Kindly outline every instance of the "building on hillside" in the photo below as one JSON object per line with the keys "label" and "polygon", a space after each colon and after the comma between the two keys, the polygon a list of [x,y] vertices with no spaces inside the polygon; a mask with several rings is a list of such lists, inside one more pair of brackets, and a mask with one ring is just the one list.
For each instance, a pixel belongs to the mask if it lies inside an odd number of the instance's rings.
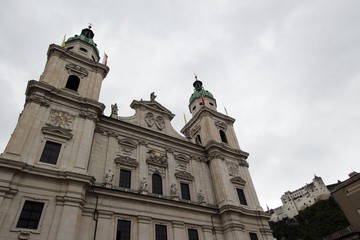
{"label": "building on hillside", "polygon": [[296,190],[292,192],[288,191],[281,196],[281,200],[283,205],[277,208],[271,210],[272,214],[270,220],[274,222],[281,220],[285,218],[292,218],[297,215],[298,215],[300,211],[314,204],[319,200],[328,199],[330,195],[330,193],[323,181],[322,178],[315,175],[314,178],[310,184],[307,184],[301,188]]}
{"label": "building on hillside", "polygon": [[171,125],[174,114],[156,101],[156,95],[152,93],[149,100],[134,100],[130,106],[137,112],[132,117],[120,117],[116,104],[112,105],[111,116],[102,115],[105,107],[99,100],[101,86],[110,69],[99,61],[99,51],[93,39],[94,34],[90,27],[82,30],[81,34],[67,39],[63,47],[53,44],[49,45],[47,63],[39,81],[32,80],[28,82],[25,105],[14,131],[0,159],[0,235],[2,239],[29,239],[33,240],[56,239],[77,240],[81,239],[154,240],[174,239],[187,240],[231,240],[240,239],[263,240],[272,239],[272,233],[268,224],[269,214],[264,213],[259,203],[249,171],[248,154],[241,150],[233,127],[234,119],[217,111],[216,100],[212,94],[204,89],[201,81],[195,78],[194,89],[188,105],[193,118],[180,130],[184,136],[176,132]]}
{"label": "building on hillside", "polygon": [[350,224],[350,226],[344,229],[327,236],[324,240],[351,240],[360,239],[360,173],[353,172],[349,174],[349,178],[342,182],[339,181],[331,192],[332,196],[341,208]]}

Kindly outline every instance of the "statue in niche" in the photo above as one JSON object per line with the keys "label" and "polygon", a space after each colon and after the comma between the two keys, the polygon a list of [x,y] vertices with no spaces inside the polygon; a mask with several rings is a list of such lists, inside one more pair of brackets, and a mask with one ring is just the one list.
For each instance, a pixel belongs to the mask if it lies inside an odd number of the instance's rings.
{"label": "statue in niche", "polygon": [[150,95],[150,99],[151,101],[155,101],[156,97],[157,97],[153,91]]}
{"label": "statue in niche", "polygon": [[114,174],[111,169],[109,169],[105,176],[105,182],[108,183],[112,183],[114,176]]}
{"label": "statue in niche", "polygon": [[204,203],[205,202],[205,198],[203,192],[202,194],[202,190],[200,190],[197,196],[197,198],[200,203]]}
{"label": "statue in niche", "polygon": [[175,183],[172,183],[171,186],[170,191],[170,195],[173,196],[177,196],[178,194],[178,190]]}
{"label": "statue in niche", "polygon": [[116,103],[114,104],[112,104],[111,107],[111,115],[115,115],[118,116],[118,107]]}
{"label": "statue in niche", "polygon": [[140,190],[142,191],[146,191],[147,189],[147,182],[145,176],[140,182]]}

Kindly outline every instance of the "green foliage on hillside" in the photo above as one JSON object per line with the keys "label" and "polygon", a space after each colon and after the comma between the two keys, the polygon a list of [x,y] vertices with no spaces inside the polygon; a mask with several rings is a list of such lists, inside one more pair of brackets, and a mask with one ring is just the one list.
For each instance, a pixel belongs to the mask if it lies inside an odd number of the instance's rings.
{"label": "green foliage on hillside", "polygon": [[349,224],[345,216],[333,198],[329,198],[328,200],[323,200],[318,202],[310,207],[305,209],[298,214],[295,218],[291,219],[285,219],[281,221],[277,222],[269,222],[272,229],[274,237],[280,240],[318,240],[339,230],[346,228]]}

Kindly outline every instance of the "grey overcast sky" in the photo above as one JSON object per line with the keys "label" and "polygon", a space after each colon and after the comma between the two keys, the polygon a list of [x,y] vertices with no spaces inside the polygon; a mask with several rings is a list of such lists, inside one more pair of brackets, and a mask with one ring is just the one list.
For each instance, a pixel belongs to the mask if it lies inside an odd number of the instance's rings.
{"label": "grey overcast sky", "polygon": [[32,79],[38,80],[45,66],[48,45],[52,43],[60,44],[65,33],[68,38],[77,34],[91,22],[101,57],[105,51],[108,55],[109,74],[103,82],[100,100],[106,105],[105,115],[109,115],[111,103],[118,103],[120,116],[130,116],[135,113],[129,106],[132,100],[149,99],[149,94],[154,91],[158,101],[177,115],[171,123],[178,132],[184,124],[183,111],[189,120],[188,101],[193,89],[193,73],[197,73],[205,88],[212,92],[217,101],[219,111],[224,113],[224,105],[230,116],[236,119],[235,129],[242,150],[249,152],[250,171],[262,206],[274,208],[281,204],[280,197],[285,191],[299,188],[312,181],[314,174],[322,177],[327,185],[347,178],[350,171],[359,171],[360,103],[360,0],[210,0],[204,1],[174,0],[70,1],[66,0],[58,1],[41,0],[33,1],[6,0],[1,2],[0,17],[0,91],[1,97],[0,106],[1,118],[0,153],[4,149],[24,105],[26,82]]}

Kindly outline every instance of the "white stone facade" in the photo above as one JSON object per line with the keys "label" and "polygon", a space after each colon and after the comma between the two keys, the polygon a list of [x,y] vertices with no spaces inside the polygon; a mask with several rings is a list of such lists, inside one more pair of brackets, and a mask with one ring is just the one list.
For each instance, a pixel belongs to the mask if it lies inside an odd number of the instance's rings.
{"label": "white stone facade", "polygon": [[[120,118],[116,105],[112,105],[112,113],[109,117],[103,115],[104,105],[98,101],[102,82],[110,68],[99,63],[95,45],[81,36],[66,43],[64,47],[50,44],[47,64],[39,81],[29,81],[26,93],[26,103],[4,153],[0,157],[0,239],[62,239],[66,240],[93,239],[119,239],[119,232],[124,231],[117,226],[122,222],[129,223],[129,239],[149,240],[163,239],[156,237],[157,226],[162,226],[168,239],[190,240],[190,229],[201,240],[215,239],[220,240],[252,239],[266,240],[273,239],[268,223],[269,216],[261,208],[248,170],[247,153],[240,149],[233,127],[234,119],[217,112],[215,107],[202,106],[183,129],[185,137],[175,131],[171,125],[172,113],[155,100],[155,95],[151,94],[149,101],[132,101],[131,106],[136,112],[134,116]],[[196,140],[198,134],[203,140],[200,145]],[[201,99],[196,99],[193,104],[198,104]]]}
{"label": "white stone facade", "polygon": [[275,222],[281,220],[285,218],[292,218],[297,215],[298,215],[300,211],[314,204],[319,200],[323,200],[329,198],[330,193],[323,181],[321,177],[315,176],[311,183],[304,186],[303,187],[292,192],[288,191],[284,193],[281,198],[283,205],[279,207],[274,209],[272,214],[270,220]]}

